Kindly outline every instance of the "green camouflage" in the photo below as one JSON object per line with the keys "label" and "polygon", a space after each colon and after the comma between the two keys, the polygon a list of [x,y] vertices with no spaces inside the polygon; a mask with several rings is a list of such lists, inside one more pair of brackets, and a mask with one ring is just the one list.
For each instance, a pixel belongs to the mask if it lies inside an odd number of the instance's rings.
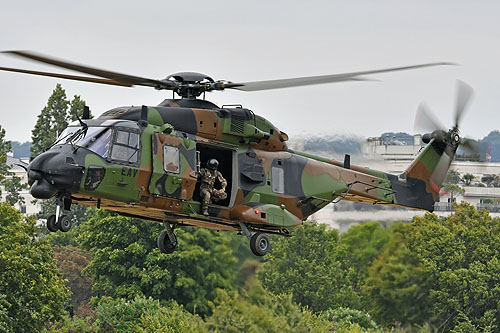
{"label": "green camouflage", "polygon": [[[265,119],[244,108],[219,108],[208,102],[195,100],[196,107],[188,108],[189,100],[168,100],[157,107],[148,107],[147,124],[139,126],[141,108],[132,107],[110,110],[94,121],[88,121],[90,126],[123,126],[123,122],[141,133],[140,162],[135,165],[115,163],[111,158],[102,158],[82,148],[83,161],[75,163],[84,165],[83,177],[79,181],[79,188],[70,194],[75,203],[104,207],[126,215],[157,221],[200,226],[224,230],[239,230],[238,222],[246,222],[256,230],[272,231],[297,226],[311,215],[333,201],[343,200],[426,209],[432,211],[443,180],[435,178],[435,170],[445,154],[454,154],[457,147],[432,140],[403,175],[393,175],[288,149],[286,143],[288,137]],[[226,199],[209,206],[210,218],[201,215],[200,168],[209,158],[216,158],[220,164],[219,170],[228,182]],[[92,172],[103,176],[92,183]]]}

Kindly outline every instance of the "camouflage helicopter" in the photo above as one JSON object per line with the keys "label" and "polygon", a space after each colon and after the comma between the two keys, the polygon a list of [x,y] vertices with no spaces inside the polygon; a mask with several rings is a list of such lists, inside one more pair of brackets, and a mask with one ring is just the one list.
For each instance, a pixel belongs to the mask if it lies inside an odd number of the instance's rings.
{"label": "camouflage helicopter", "polygon": [[[57,206],[56,213],[48,218],[47,227],[51,232],[71,230],[71,220],[63,212],[78,204],[108,209],[123,215],[163,223],[166,229],[157,239],[159,249],[165,253],[172,253],[178,245],[174,229],[181,226],[193,226],[236,231],[248,237],[252,252],[259,257],[265,255],[270,249],[269,233],[290,236],[289,229],[299,226],[311,215],[332,202],[347,200],[366,203],[417,208],[432,211],[449,166],[460,143],[458,124],[469,95],[467,86],[462,85],[455,126],[448,130],[438,128],[422,137],[427,145],[403,174],[394,175],[352,165],[348,154],[342,162],[287,149],[288,136],[264,118],[239,105],[218,106],[199,97],[207,92],[234,89],[242,91],[255,91],[335,82],[364,80],[363,75],[405,70],[447,64],[436,63],[340,74],[240,83],[217,81],[206,75],[190,72],[177,73],[160,80],[138,77],[89,67],[25,51],[6,51],[5,53],[95,76],[91,77],[0,67],[1,70],[127,87],[144,86],[175,92],[180,98],[163,100],[158,106],[120,107],[104,112],[98,119],[90,119],[87,107],[81,119],[69,125],[49,149],[32,160],[27,169],[31,195],[40,199],[56,198]],[[208,216],[202,213],[200,174],[214,158],[219,164],[218,170],[227,184],[225,190],[215,181],[215,190],[225,192],[223,199],[208,205]]]}

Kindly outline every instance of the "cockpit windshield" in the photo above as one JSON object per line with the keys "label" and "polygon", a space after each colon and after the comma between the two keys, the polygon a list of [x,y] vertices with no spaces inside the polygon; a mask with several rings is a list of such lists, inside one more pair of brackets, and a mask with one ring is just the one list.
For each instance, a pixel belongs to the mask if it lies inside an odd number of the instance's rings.
{"label": "cockpit windshield", "polygon": [[72,126],[65,129],[61,134],[56,142],[57,143],[62,143],[75,144],[80,147],[88,149],[96,153],[104,158],[108,158],[112,130],[107,127],[88,127],[85,129],[79,126]]}

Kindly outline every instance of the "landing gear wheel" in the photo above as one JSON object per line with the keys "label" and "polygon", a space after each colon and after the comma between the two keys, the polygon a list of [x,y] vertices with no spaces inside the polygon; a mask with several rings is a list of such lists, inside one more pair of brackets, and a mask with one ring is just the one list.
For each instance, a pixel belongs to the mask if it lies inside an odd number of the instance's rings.
{"label": "landing gear wheel", "polygon": [[157,242],[158,247],[160,250],[160,252],[164,253],[169,254],[175,251],[177,247],[177,239],[175,235],[176,234],[172,234],[174,239],[174,242],[172,243],[168,235],[168,233],[165,229],[158,237]]}
{"label": "landing gear wheel", "polygon": [[250,242],[250,247],[253,253],[257,256],[263,256],[268,253],[268,252],[270,248],[270,242],[269,237],[265,234],[261,232],[257,232],[251,237]]}
{"label": "landing gear wheel", "polygon": [[67,232],[71,229],[72,225],[72,223],[70,217],[67,215],[62,215],[59,219],[58,223],[59,225],[59,230],[61,230],[63,232]]}
{"label": "landing gear wheel", "polygon": [[59,231],[59,223],[60,222],[56,223],[56,216],[54,215],[50,215],[47,219],[47,224],[46,222],[47,229],[51,232],[56,232],[58,229]]}

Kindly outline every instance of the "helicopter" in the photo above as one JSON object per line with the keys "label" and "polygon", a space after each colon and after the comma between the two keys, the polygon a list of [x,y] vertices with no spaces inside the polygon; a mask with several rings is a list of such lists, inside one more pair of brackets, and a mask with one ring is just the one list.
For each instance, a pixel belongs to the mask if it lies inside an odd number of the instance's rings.
{"label": "helicopter", "polygon": [[[214,79],[201,73],[187,72],[176,73],[160,80],[145,78],[90,67],[27,51],[3,51],[8,54],[94,76],[81,76],[4,67],[0,70],[125,87],[140,86],[173,91],[179,98],[166,99],[157,106],[132,106],[118,107],[105,112],[95,119],[89,118],[89,108],[85,107],[82,118],[70,124],[49,149],[32,160],[27,169],[30,192],[37,199],[56,198],[56,212],[47,219],[47,227],[51,232],[71,230],[71,219],[63,213],[75,204],[107,209],[122,215],[163,223],[166,229],[158,236],[157,243],[161,253],[173,253],[178,244],[174,231],[177,227],[190,226],[238,232],[248,238],[252,252],[257,256],[264,256],[271,249],[268,234],[291,236],[289,229],[300,226],[309,216],[332,202],[346,200],[365,203],[433,210],[448,169],[460,143],[459,122],[470,96],[470,86],[460,85],[456,115],[456,124],[450,129],[436,128],[423,136],[422,141],[427,144],[404,173],[395,175],[351,164],[349,154],[340,162],[287,148],[288,135],[263,117],[240,105],[219,106],[199,97],[207,92],[233,89],[248,92],[336,82],[366,80],[365,75],[445,65],[450,63],[434,63],[339,74],[240,83]],[[202,214],[202,199],[200,193],[200,173],[213,158],[218,162],[218,170],[227,183],[224,199],[208,204],[208,215]],[[430,119],[427,109],[423,105],[422,112]]]}

